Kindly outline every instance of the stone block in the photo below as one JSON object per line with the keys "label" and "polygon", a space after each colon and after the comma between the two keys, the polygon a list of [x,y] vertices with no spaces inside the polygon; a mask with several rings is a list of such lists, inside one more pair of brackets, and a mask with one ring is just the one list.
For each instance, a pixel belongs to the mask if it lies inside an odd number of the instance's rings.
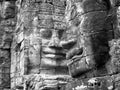
{"label": "stone block", "polygon": [[53,5],[61,7],[65,7],[66,3],[65,0],[53,0]]}
{"label": "stone block", "polygon": [[41,28],[53,28],[54,27],[53,20],[54,19],[50,18],[48,19],[40,19],[38,23],[38,27]]}
{"label": "stone block", "polygon": [[110,51],[110,53],[109,51],[111,58],[110,59],[106,65],[106,66],[108,70],[109,74],[113,74],[120,73],[119,70],[120,72],[120,59],[119,61],[120,55],[119,57],[120,53],[120,44],[119,46],[120,40],[119,39],[115,39],[110,42],[110,48],[111,46]]}
{"label": "stone block", "polygon": [[62,22],[54,22],[54,29],[61,30],[66,30],[67,26],[66,27],[66,23]]}
{"label": "stone block", "polygon": [[66,86],[66,89],[64,90],[113,90],[114,86],[114,84],[112,78],[112,77],[107,76],[105,77],[97,77],[84,79],[80,80],[82,79],[74,79],[70,84],[69,82]]}
{"label": "stone block", "polygon": [[58,16],[64,16],[65,12],[65,8],[63,7],[54,6],[54,14]]}
{"label": "stone block", "polygon": [[14,18],[15,16],[15,1],[4,1],[2,5],[3,9],[2,7],[2,17],[6,19],[10,18]]}

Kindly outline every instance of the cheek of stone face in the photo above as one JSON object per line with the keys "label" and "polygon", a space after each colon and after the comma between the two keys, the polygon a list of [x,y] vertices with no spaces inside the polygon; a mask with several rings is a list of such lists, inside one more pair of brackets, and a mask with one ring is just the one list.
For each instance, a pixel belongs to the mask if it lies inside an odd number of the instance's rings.
{"label": "cheek of stone face", "polygon": [[[67,38],[66,36],[68,42],[69,41],[71,40],[72,41],[70,50],[67,52],[66,57],[67,59],[71,59],[73,57],[77,55],[81,55],[82,53],[82,48],[81,50],[82,44],[81,45],[82,40],[81,42],[81,36],[79,32],[80,32],[80,31],[79,27],[71,26],[69,30],[66,31]],[[71,45],[69,43],[69,45],[67,47]]]}

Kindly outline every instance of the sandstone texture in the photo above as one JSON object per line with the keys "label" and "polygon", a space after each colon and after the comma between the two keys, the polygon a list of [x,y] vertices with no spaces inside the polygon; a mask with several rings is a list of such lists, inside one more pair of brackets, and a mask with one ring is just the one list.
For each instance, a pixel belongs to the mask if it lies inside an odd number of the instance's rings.
{"label": "sandstone texture", "polygon": [[0,0],[0,90],[120,90],[120,6],[120,0]]}

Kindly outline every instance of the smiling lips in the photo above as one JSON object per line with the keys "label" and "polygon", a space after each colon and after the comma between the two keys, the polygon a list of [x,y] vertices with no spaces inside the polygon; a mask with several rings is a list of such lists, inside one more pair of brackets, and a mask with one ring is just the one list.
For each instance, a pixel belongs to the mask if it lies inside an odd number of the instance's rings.
{"label": "smiling lips", "polygon": [[61,49],[62,50],[48,48],[46,47],[47,48],[43,48],[42,53],[43,51],[43,56],[41,57],[46,58],[48,58],[58,60],[65,59],[66,57],[65,50]]}

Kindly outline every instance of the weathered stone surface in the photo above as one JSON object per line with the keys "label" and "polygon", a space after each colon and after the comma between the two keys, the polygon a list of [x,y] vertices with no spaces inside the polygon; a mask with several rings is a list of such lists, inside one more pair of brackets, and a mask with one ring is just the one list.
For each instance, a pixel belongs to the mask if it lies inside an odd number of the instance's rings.
{"label": "weathered stone surface", "polygon": [[0,86],[2,89],[0,90],[8,89],[6,88],[10,89],[10,64],[11,58],[10,60],[11,55],[10,54],[12,53],[10,53],[12,38],[13,40],[13,34],[15,27],[16,20],[15,17],[16,13],[15,15],[16,12],[15,1],[1,1],[0,4],[0,71],[1,69],[0,76],[1,80],[0,81]]}
{"label": "weathered stone surface", "polygon": [[[68,22],[71,27],[76,27],[77,29],[79,39],[80,37],[79,43],[79,47],[80,45],[83,49],[83,52],[81,56],[83,56],[84,60],[81,58],[78,59],[78,62],[82,62],[77,66],[81,65],[80,66],[82,67],[78,69],[78,72],[82,74],[83,73],[92,69],[98,68],[104,66],[107,61],[108,61],[109,57],[109,47],[108,42],[113,38],[114,38],[113,34],[112,34],[114,22],[113,23],[113,18],[117,17],[115,15],[111,15],[107,12],[111,12],[111,7],[110,9],[111,4],[109,2],[105,1],[86,0],[84,1],[73,1],[73,2],[69,0],[68,2],[69,4],[67,9],[68,13],[68,17],[66,18]],[[74,62],[76,63],[75,59],[73,57],[72,61],[74,66]],[[74,24],[75,21],[73,20],[77,20],[78,18],[77,24]],[[81,66],[82,64],[84,67]],[[76,28],[72,29],[75,30],[75,29]],[[73,72],[74,74],[76,73],[74,72]],[[77,73],[76,75],[78,76]],[[104,3],[106,4],[103,4]]]}
{"label": "weathered stone surface", "polygon": [[99,77],[89,78],[81,80],[77,79],[73,80],[72,82],[67,85],[66,84],[66,89],[64,90],[113,90],[114,88],[114,83],[112,77],[108,76],[104,77]]}
{"label": "weathered stone surface", "polygon": [[111,46],[110,51],[111,59],[109,61],[106,65],[108,70],[109,74],[114,74],[119,73],[119,67],[120,69],[119,61],[119,57],[120,59],[119,54],[120,54],[119,51],[119,46],[120,40],[118,39],[114,39],[116,40],[112,40],[110,43],[110,48]]}
{"label": "weathered stone surface", "polygon": [[117,10],[117,19],[118,23],[117,28],[118,26],[116,33],[116,34],[118,37],[119,39],[120,35],[119,37],[120,29],[120,6]]}
{"label": "weathered stone surface", "polygon": [[106,76],[108,75],[101,77],[97,77],[82,79],[82,80],[78,78],[73,80],[74,81],[69,82],[66,86],[66,89],[64,90],[119,90],[120,89],[119,86],[120,81],[119,83],[120,78],[120,74],[115,74],[117,75]]}
{"label": "weathered stone surface", "polygon": [[46,89],[51,90],[65,90],[65,86],[71,79],[71,77],[67,76],[58,75],[54,76],[48,75],[44,75],[40,74],[42,75],[38,74],[33,74],[35,75],[28,75],[24,77],[25,79],[25,89],[28,90],[40,90],[38,89],[42,90]]}
{"label": "weathered stone surface", "polygon": [[[115,84],[118,89],[119,83],[117,83],[117,79],[119,76],[114,77],[112,76],[101,77],[110,74],[114,74],[113,71],[106,70],[107,64],[105,68],[106,61],[109,67],[112,63],[109,64],[108,60],[111,61],[109,55],[109,47],[108,42],[114,38],[114,29],[115,22],[112,20],[116,19],[116,11],[114,15],[110,14],[113,13],[111,9],[115,6],[117,1],[110,3],[110,1],[98,0],[18,0],[17,5],[18,9],[17,16],[17,24],[15,29],[15,33],[12,45],[11,54],[11,88],[21,90],[19,89],[30,90],[88,90],[113,90]],[[2,22],[2,26],[9,25],[14,27],[15,23],[10,21],[6,22]],[[11,18],[15,17],[10,14],[8,16],[3,13],[3,18],[7,20],[7,17]],[[9,36],[6,41],[10,41],[13,36]],[[68,62],[72,62],[70,67],[68,72]],[[9,44],[4,43],[3,45],[8,48]],[[115,72],[120,70],[114,66]],[[113,60],[114,63],[119,60]],[[13,32],[11,28],[9,32]],[[76,79],[71,78],[76,76]],[[3,35],[5,38],[7,34]],[[12,9],[11,12],[15,10]],[[6,31],[9,29],[5,29]],[[115,79],[115,83],[113,83]],[[98,78],[91,78],[96,77]]]}
{"label": "weathered stone surface", "polygon": [[[16,33],[15,37],[15,42],[13,42],[13,56],[14,54],[16,58],[12,57],[14,59],[12,67],[13,67],[13,72],[15,72],[17,73],[12,75],[13,78],[16,77],[16,80],[13,79],[13,85],[12,87],[15,87],[15,84],[18,86],[22,84],[24,82],[18,82],[17,84],[17,80],[18,78],[24,76],[22,75],[38,74],[42,75],[42,74],[55,76],[58,75],[58,79],[60,74],[62,77],[66,76],[70,77],[69,76],[67,64],[68,60],[65,60],[65,56],[67,51],[69,51],[66,48],[67,45],[69,50],[71,47],[71,43],[75,42],[77,41],[73,40],[69,41],[70,42],[65,41],[66,39],[68,40],[70,39],[66,38],[66,28],[67,27],[65,21],[64,22],[65,7],[55,5],[57,4],[56,1],[51,2],[53,3],[45,2],[37,3],[30,1],[32,2],[29,2],[25,1],[27,2],[22,2],[23,6],[18,14],[18,20],[21,19],[20,22],[17,22]],[[64,1],[58,0],[62,5],[62,2],[66,3]],[[59,18],[64,18],[60,20],[59,19]],[[30,89],[30,86],[27,87]],[[65,43],[63,42],[67,42],[68,43]],[[38,7],[35,6],[37,5]],[[65,34],[64,36],[62,35]],[[62,47],[64,46],[65,48]],[[16,83],[14,84],[15,81]],[[53,8],[54,6],[54,10]],[[70,47],[69,45],[70,43]],[[15,48],[14,46],[15,44]]]}

